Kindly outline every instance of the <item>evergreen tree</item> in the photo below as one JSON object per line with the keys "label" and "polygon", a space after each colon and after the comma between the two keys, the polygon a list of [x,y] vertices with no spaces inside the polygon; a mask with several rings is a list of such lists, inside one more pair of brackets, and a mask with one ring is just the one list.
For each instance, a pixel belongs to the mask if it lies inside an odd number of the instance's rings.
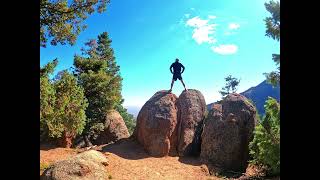
{"label": "evergreen tree", "polygon": [[58,61],[54,60],[54,61],[50,62],[42,68],[40,68],[40,141],[45,141],[48,136],[49,130],[46,122],[49,121],[53,121],[54,117],[54,107],[56,95],[55,94],[55,90],[51,81],[48,76],[53,73],[54,69],[57,65]]}
{"label": "evergreen tree", "polygon": [[58,74],[53,85],[55,89],[56,93],[55,108],[55,117],[51,121],[47,120],[47,125],[49,129],[49,135],[52,137],[61,137],[61,141],[65,147],[71,147],[73,138],[77,135],[82,133],[86,122],[86,118],[85,111],[88,105],[87,100],[84,95],[84,91],[82,87],[77,84],[77,79],[71,74],[65,70]]}
{"label": "evergreen tree", "polygon": [[85,114],[85,110],[87,106],[87,100],[85,99],[83,90],[77,83],[77,79],[72,75],[66,71],[60,71],[54,80],[49,79],[49,77],[53,72],[59,61],[55,60],[50,62],[42,68],[40,68],[40,141],[46,140],[48,138],[59,138],[63,141],[60,142],[65,142],[69,141],[69,144],[64,143],[64,146],[70,146],[73,138],[76,134],[81,134],[85,124],[86,118]]}
{"label": "evergreen tree", "polygon": [[89,135],[94,139],[96,135],[102,131],[104,126],[105,115],[108,110],[114,109],[116,105],[120,103],[122,98],[121,93],[121,83],[122,79],[119,73],[119,66],[117,66],[114,55],[114,53],[111,47],[111,42],[106,31],[98,36],[98,41],[91,40],[85,44],[89,49],[82,49],[83,53],[83,56],[76,55],[74,61],[75,71],[75,75],[77,75],[79,80],[79,84],[84,88],[85,95],[88,100],[89,105],[86,111],[88,122],[85,129],[85,136]]}
{"label": "evergreen tree", "polygon": [[101,13],[105,11],[106,7],[110,0],[73,0],[68,2],[67,0],[40,0],[40,46],[45,47],[49,38],[51,38],[50,45],[64,44],[68,43],[72,45],[75,43],[76,39],[80,32],[86,28],[86,25],[82,23],[88,16],[97,11],[97,12]]}
{"label": "evergreen tree", "polygon": [[269,97],[265,104],[266,114],[262,121],[256,127],[254,133],[254,138],[252,142],[251,141],[249,146],[250,150],[250,154],[252,155],[252,162],[256,164],[261,164],[267,166],[268,174],[273,175],[278,175],[280,172],[280,104],[273,98]]}
{"label": "evergreen tree", "polygon": [[[270,12],[271,16],[272,17],[268,17],[265,19],[266,27],[266,36],[267,36],[275,40],[280,41],[280,2],[269,1],[268,3],[265,3],[265,6],[268,12]],[[269,73],[265,73],[265,75],[267,79],[268,82],[274,86],[276,86],[279,84],[280,80],[280,54],[272,54],[272,58],[273,60],[276,64],[278,66],[276,71],[273,71]]]}
{"label": "evergreen tree", "polygon": [[224,97],[229,94],[231,93],[235,93],[237,90],[237,86],[239,85],[240,81],[239,79],[235,78],[230,75],[225,78],[226,82],[225,88],[224,86],[221,91],[219,91],[222,96]]}

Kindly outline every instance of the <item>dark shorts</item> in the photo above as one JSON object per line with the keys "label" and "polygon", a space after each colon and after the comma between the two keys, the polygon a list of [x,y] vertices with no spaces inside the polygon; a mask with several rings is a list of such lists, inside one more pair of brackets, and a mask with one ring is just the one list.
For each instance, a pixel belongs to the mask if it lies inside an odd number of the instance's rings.
{"label": "dark shorts", "polygon": [[173,74],[173,80],[176,81],[177,79],[182,80],[181,74]]}

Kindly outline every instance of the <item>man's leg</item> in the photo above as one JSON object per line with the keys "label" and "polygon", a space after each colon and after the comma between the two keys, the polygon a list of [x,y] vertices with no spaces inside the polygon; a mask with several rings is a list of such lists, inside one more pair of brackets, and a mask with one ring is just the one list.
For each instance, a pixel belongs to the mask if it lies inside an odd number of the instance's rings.
{"label": "man's leg", "polygon": [[173,80],[172,78],[171,87],[169,91],[170,92],[171,92],[173,87],[174,82],[174,78]]}
{"label": "man's leg", "polygon": [[183,81],[183,79],[180,79],[180,80],[182,83],[186,91],[187,91],[187,89]]}

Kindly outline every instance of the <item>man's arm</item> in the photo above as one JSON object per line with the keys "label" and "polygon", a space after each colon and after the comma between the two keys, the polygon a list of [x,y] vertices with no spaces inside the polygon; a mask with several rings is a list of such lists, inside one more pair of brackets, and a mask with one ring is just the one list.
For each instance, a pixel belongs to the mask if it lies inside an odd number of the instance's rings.
{"label": "man's arm", "polygon": [[185,68],[181,63],[182,70],[181,74],[184,72]]}
{"label": "man's arm", "polygon": [[170,70],[173,75],[172,67],[173,69],[173,64],[170,66]]}

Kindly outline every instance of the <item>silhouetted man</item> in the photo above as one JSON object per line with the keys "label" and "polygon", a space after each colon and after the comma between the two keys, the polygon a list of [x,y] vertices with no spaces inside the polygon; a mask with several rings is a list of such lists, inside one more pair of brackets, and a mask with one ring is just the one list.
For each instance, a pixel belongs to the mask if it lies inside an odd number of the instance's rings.
{"label": "silhouetted man", "polygon": [[[186,91],[187,91],[187,90],[183,81],[182,78],[181,74],[184,72],[185,68],[180,62],[179,64],[179,59],[177,58],[174,63],[172,63],[171,67],[170,65],[170,70],[173,75],[172,81],[171,83],[171,87],[169,91],[170,93],[172,90],[172,88],[175,80],[176,81],[178,78],[181,81]],[[181,70],[182,67],[182,72]],[[173,72],[172,70],[173,68]]]}

